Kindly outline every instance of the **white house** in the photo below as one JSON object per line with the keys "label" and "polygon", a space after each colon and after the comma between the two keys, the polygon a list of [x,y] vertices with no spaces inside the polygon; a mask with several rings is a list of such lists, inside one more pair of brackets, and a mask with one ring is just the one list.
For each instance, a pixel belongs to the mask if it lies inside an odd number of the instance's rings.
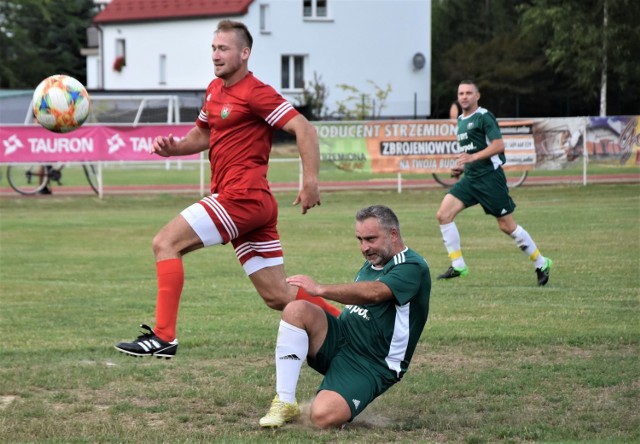
{"label": "white house", "polygon": [[[328,113],[335,113],[340,102],[358,107],[362,99],[373,99],[377,108],[384,106],[376,115],[383,117],[427,117],[430,111],[431,36],[431,0],[111,0],[94,19],[96,30],[94,47],[83,51],[87,58],[87,88],[96,91],[117,91],[121,93],[203,91],[213,77],[211,46],[214,31],[219,21],[228,18],[244,22],[253,34],[254,42],[249,67],[258,78],[274,87],[294,104],[301,104],[301,92],[313,82],[323,85],[329,90],[325,102]],[[376,93],[388,88],[389,92],[385,99],[376,98]],[[355,88],[355,92],[341,89],[340,84]]]}

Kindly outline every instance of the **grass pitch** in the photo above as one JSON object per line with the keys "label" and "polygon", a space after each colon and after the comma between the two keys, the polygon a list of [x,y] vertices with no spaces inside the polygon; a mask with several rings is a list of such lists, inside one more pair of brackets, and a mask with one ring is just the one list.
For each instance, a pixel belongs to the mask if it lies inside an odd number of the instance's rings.
{"label": "grass pitch", "polygon": [[[304,419],[275,431],[261,430],[257,424],[274,394],[273,348],[280,314],[265,307],[239,266],[230,246],[208,248],[185,256],[186,280],[179,317],[180,350],[173,361],[128,358],[112,349],[115,342],[135,338],[139,322],[154,323],[155,273],[150,243],[155,232],[197,197],[163,195],[139,197],[60,197],[0,199],[0,442],[261,442],[267,440],[282,442],[640,442],[639,402],[640,398],[640,185],[599,185],[595,186],[527,187],[511,191],[518,207],[514,216],[555,263],[548,286],[537,288],[532,264],[479,208],[468,209],[457,218],[470,276],[450,282],[433,281],[430,317],[407,376],[342,431],[316,431]],[[324,282],[351,281],[362,260],[354,234],[354,212],[363,206],[380,203],[391,206],[399,215],[404,241],[427,257],[434,277],[449,266],[434,213],[445,191],[439,189],[398,193],[392,191],[324,193],[322,205],[303,217],[291,204],[294,194],[279,194],[281,234],[288,273],[307,273]],[[307,408],[321,377],[305,365],[298,390],[298,400]]]}

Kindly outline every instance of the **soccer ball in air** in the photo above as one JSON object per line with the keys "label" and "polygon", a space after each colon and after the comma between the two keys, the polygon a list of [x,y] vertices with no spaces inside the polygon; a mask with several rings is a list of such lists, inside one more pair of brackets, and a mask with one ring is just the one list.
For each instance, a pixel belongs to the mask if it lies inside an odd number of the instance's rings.
{"label": "soccer ball in air", "polygon": [[58,133],[64,133],[72,131],[80,127],[84,122],[89,114],[90,98],[83,84],[74,78],[66,75],[53,75],[43,80],[34,91],[32,102],[32,109],[34,117],[40,125],[49,130]]}

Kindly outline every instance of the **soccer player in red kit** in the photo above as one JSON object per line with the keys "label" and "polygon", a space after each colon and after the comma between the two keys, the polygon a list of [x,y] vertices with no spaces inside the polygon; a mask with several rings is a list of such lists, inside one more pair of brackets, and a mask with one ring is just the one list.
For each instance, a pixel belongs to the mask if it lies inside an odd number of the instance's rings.
{"label": "soccer player in red kit", "polygon": [[208,86],[204,104],[194,126],[182,140],[171,137],[156,137],[151,152],[164,157],[194,154],[208,149],[211,168],[211,195],[188,207],[161,229],[153,241],[158,287],[156,307],[156,323],[154,329],[142,324],[143,334],[133,341],[116,343],[115,349],[130,355],[172,358],[177,350],[176,327],[178,310],[184,279],[182,255],[204,247],[231,242],[237,257],[256,289],[267,305],[281,311],[289,301],[304,298],[337,317],[341,311],[321,298],[309,296],[301,289],[287,285],[282,250],[277,229],[277,203],[270,190],[267,179],[268,162],[274,129],[279,128],[294,135],[303,165],[303,185],[293,205],[300,204],[302,213],[320,204],[318,183],[319,147],[315,128],[270,86],[261,82],[247,68],[253,40],[245,24],[223,19],[214,34],[212,59],[216,78]]}

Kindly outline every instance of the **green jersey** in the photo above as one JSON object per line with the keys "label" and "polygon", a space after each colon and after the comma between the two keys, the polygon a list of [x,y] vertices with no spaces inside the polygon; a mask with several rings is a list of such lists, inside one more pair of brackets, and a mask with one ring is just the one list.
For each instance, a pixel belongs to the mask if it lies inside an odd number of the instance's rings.
{"label": "green jersey", "polygon": [[424,258],[411,249],[408,248],[394,256],[384,267],[374,267],[367,261],[357,274],[355,281],[380,281],[387,285],[392,291],[394,299],[380,303],[362,305],[346,305],[339,318],[349,339],[349,344],[353,350],[362,351],[362,356],[374,360],[379,364],[395,372],[399,380],[406,371],[424,327],[428,316],[431,281],[428,265]]}
{"label": "green jersey", "polygon": [[[483,150],[494,140],[502,138],[500,129],[494,115],[485,108],[480,107],[471,115],[466,117],[462,115],[458,117],[457,137],[458,143],[462,151],[472,154]],[[489,158],[465,164],[464,174],[468,177],[478,177],[495,170],[501,167],[506,161],[504,153],[500,153]]]}

